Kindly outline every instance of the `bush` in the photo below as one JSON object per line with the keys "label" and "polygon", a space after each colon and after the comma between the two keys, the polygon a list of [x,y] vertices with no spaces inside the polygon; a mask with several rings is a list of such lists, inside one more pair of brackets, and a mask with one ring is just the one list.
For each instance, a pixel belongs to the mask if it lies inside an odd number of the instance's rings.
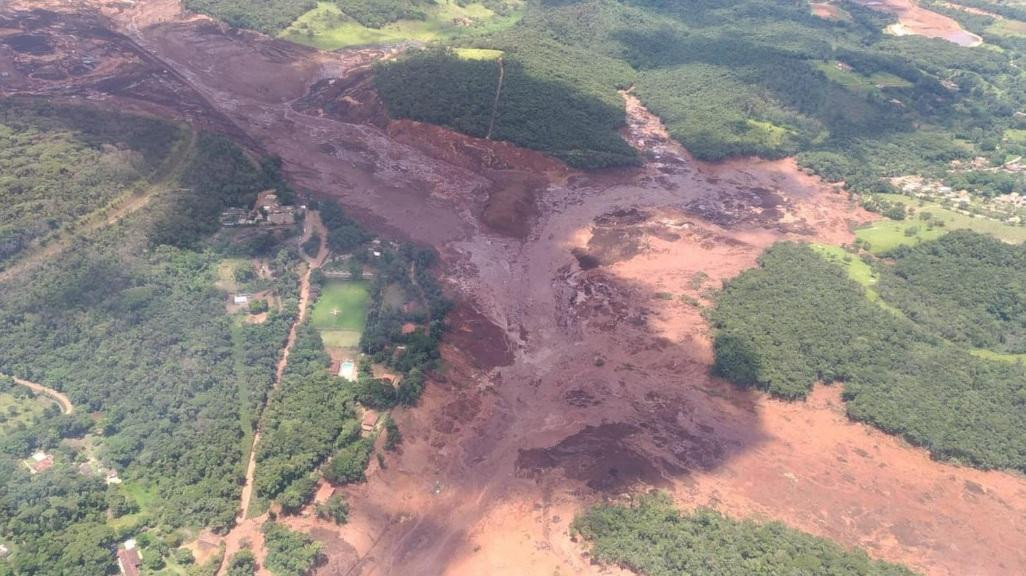
{"label": "bush", "polygon": [[322,559],[321,545],[305,534],[293,531],[283,525],[273,522],[266,522],[263,527],[267,554],[265,562],[266,567],[276,576],[304,576]]}
{"label": "bush", "polygon": [[365,471],[369,461],[373,447],[371,442],[367,439],[361,439],[345,446],[337,452],[324,469],[324,477],[330,482],[339,485],[365,481]]}
{"label": "bush", "polygon": [[338,494],[334,494],[325,502],[316,506],[316,513],[318,517],[325,520],[329,520],[340,525],[344,524],[348,521],[349,506],[344,497]]}

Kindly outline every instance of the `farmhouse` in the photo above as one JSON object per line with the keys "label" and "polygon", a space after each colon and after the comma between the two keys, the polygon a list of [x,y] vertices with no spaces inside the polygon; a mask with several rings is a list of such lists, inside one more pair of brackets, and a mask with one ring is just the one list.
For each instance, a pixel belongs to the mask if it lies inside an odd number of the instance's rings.
{"label": "farmhouse", "polygon": [[233,303],[236,305],[243,305],[248,304],[249,300],[249,296],[246,294],[237,294],[233,296]]}
{"label": "farmhouse", "polygon": [[265,220],[267,224],[274,225],[290,225],[294,223],[296,213],[295,206],[281,206],[275,190],[267,190],[258,195],[255,206],[256,218]]}
{"label": "farmhouse", "polygon": [[142,556],[136,545],[135,539],[130,539],[125,542],[123,546],[118,548],[117,553],[117,561],[120,573],[124,576],[139,576],[140,572],[139,567],[142,561]]}
{"label": "farmhouse", "polygon": [[265,223],[269,225],[289,225],[294,224],[297,212],[295,206],[281,206],[276,191],[272,189],[260,193],[257,198],[252,211],[237,207],[231,207],[224,210],[220,216],[220,222],[222,226],[231,227]]}
{"label": "farmhouse", "polygon": [[380,415],[374,410],[369,409],[364,412],[361,421],[361,429],[365,432],[372,432],[377,424]]}
{"label": "farmhouse", "polygon": [[31,474],[36,474],[47,470],[53,467],[54,463],[53,456],[43,451],[37,451],[31,455],[31,457],[24,462],[29,469]]}

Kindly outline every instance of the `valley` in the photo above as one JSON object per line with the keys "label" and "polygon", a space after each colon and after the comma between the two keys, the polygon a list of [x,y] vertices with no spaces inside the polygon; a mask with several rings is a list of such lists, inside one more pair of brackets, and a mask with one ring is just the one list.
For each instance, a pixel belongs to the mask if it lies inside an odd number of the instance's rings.
{"label": "valley", "polygon": [[[389,115],[371,80],[376,63],[397,58],[403,47],[350,48],[331,53],[236,29],[184,11],[178,0],[12,0],[0,9],[4,38],[29,33],[45,55],[0,45],[1,94],[8,98],[35,98],[143,113],[226,134],[246,147],[281,159],[284,179],[317,201],[338,203],[366,229],[384,238],[432,249],[439,257],[442,285],[454,304],[441,346],[442,369],[432,374],[418,405],[393,411],[404,442],[369,462],[367,481],[334,488],[321,481],[311,504],[277,521],[320,542],[325,558],[313,574],[628,574],[626,569],[592,564],[583,540],[571,538],[571,522],[587,507],[654,487],[666,492],[679,508],[711,507],[730,517],[775,521],[930,576],[1026,574],[1026,481],[1020,472],[977,469],[931,458],[926,450],[848,417],[840,384],[816,383],[803,401],[787,402],[712,375],[714,332],[707,317],[725,283],[758,264],[762,252],[779,240],[851,246],[861,226],[891,222],[859,206],[840,185],[810,174],[794,158],[698,160],[671,137],[671,132],[630,88],[616,94],[626,113],[619,134],[638,157],[637,165],[583,171],[534,150]],[[201,535],[211,551],[227,542],[218,574],[247,539],[262,557],[258,528],[265,516],[249,516],[261,429],[256,429],[238,500],[242,506],[233,529]],[[304,258],[296,313],[269,394],[280,384],[298,328],[308,314],[310,276],[328,257],[323,239],[315,255]],[[312,510],[334,491],[344,492],[350,508],[344,526],[320,518]],[[913,4],[893,3],[905,27],[914,28]],[[938,35],[968,47],[976,41],[945,28]],[[88,49],[70,47],[69,30],[89,40]],[[39,258],[60,254],[58,249],[41,249]]]}

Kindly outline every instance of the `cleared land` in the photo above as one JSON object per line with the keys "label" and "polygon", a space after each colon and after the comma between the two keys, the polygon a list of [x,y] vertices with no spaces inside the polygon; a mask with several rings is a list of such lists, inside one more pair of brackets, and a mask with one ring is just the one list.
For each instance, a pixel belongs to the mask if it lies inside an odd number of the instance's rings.
{"label": "cleared land", "polygon": [[20,397],[8,392],[0,392],[0,436],[32,423],[36,419],[44,416],[46,409],[54,405],[53,401],[43,396]]}
{"label": "cleared land", "polygon": [[942,221],[944,226],[930,226],[925,222],[912,216],[902,220],[880,219],[856,231],[856,238],[869,243],[871,252],[878,254],[886,252],[903,245],[915,245],[924,241],[936,239],[953,230],[966,229],[993,236],[1001,240],[1012,243],[1021,243],[1026,241],[1026,227],[1012,225],[981,217],[975,217],[948,209],[936,203],[926,202],[920,205],[918,200],[903,195],[893,194],[879,194],[880,198],[914,207],[917,212],[929,212],[934,220]]}
{"label": "cleared land", "polygon": [[344,281],[326,283],[311,313],[311,325],[318,330],[335,331],[347,331],[362,332],[365,322],[369,292],[365,282]]}
{"label": "cleared land", "polygon": [[425,7],[426,18],[422,20],[407,19],[389,23],[379,28],[368,27],[349,17],[334,2],[319,2],[317,7],[299,18],[281,33],[281,37],[294,42],[328,50],[357,46],[388,44],[412,41],[421,42],[435,42],[450,41],[458,37],[498,30],[513,25],[520,16],[515,12],[507,16],[501,16],[479,3],[470,3],[462,6],[454,0],[443,0]]}

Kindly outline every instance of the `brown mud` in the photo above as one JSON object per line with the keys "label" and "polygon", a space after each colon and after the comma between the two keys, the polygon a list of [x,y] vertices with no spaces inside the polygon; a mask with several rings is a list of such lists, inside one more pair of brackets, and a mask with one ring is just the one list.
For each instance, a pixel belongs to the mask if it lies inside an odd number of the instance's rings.
{"label": "brown mud", "polygon": [[[840,191],[801,172],[793,162],[744,159],[714,165],[697,162],[667,137],[663,127],[627,93],[628,139],[647,159],[638,169],[579,173],[535,153],[410,122],[389,122],[366,77],[371,62],[389,54],[376,50],[323,53],[223,28],[203,18],[181,14],[176,1],[95,2],[121,41],[165,69],[197,107],[195,122],[218,120],[282,159],[292,182],[322,198],[336,199],[373,230],[437,248],[449,288],[460,303],[442,351],[445,365],[428,386],[419,407],[395,414],[405,440],[398,453],[386,453],[384,469],[372,460],[367,483],[343,489],[353,507],[349,524],[337,528],[305,515],[287,519],[325,543],[330,556],[318,575],[616,573],[592,565],[568,534],[569,523],[582,506],[635,489],[661,487],[685,507],[708,504],[735,516],[774,519],[935,576],[1026,574],[1026,479],[1010,473],[979,471],[933,461],[922,451],[845,417],[838,388],[819,387],[806,402],[783,403],[712,378],[709,328],[702,315],[712,289],[753,265],[764,248],[781,239],[839,244],[852,241],[851,225],[869,219]],[[112,106],[131,105],[181,119],[182,110],[162,112],[164,92],[147,101],[138,93],[104,92],[94,81],[69,88],[67,95]],[[0,14],[44,6],[59,12],[84,12],[89,2],[18,0]],[[27,82],[4,93],[56,94],[57,84]],[[0,68],[29,56],[2,51]],[[49,34],[57,23],[18,33]]]}
{"label": "brown mud", "polygon": [[983,41],[979,36],[966,30],[953,18],[934,12],[922,7],[917,0],[855,0],[861,4],[870,8],[895,15],[898,20],[898,26],[889,28],[891,32],[897,35],[917,35],[929,38],[939,38],[966,47],[973,47],[981,45]]}

